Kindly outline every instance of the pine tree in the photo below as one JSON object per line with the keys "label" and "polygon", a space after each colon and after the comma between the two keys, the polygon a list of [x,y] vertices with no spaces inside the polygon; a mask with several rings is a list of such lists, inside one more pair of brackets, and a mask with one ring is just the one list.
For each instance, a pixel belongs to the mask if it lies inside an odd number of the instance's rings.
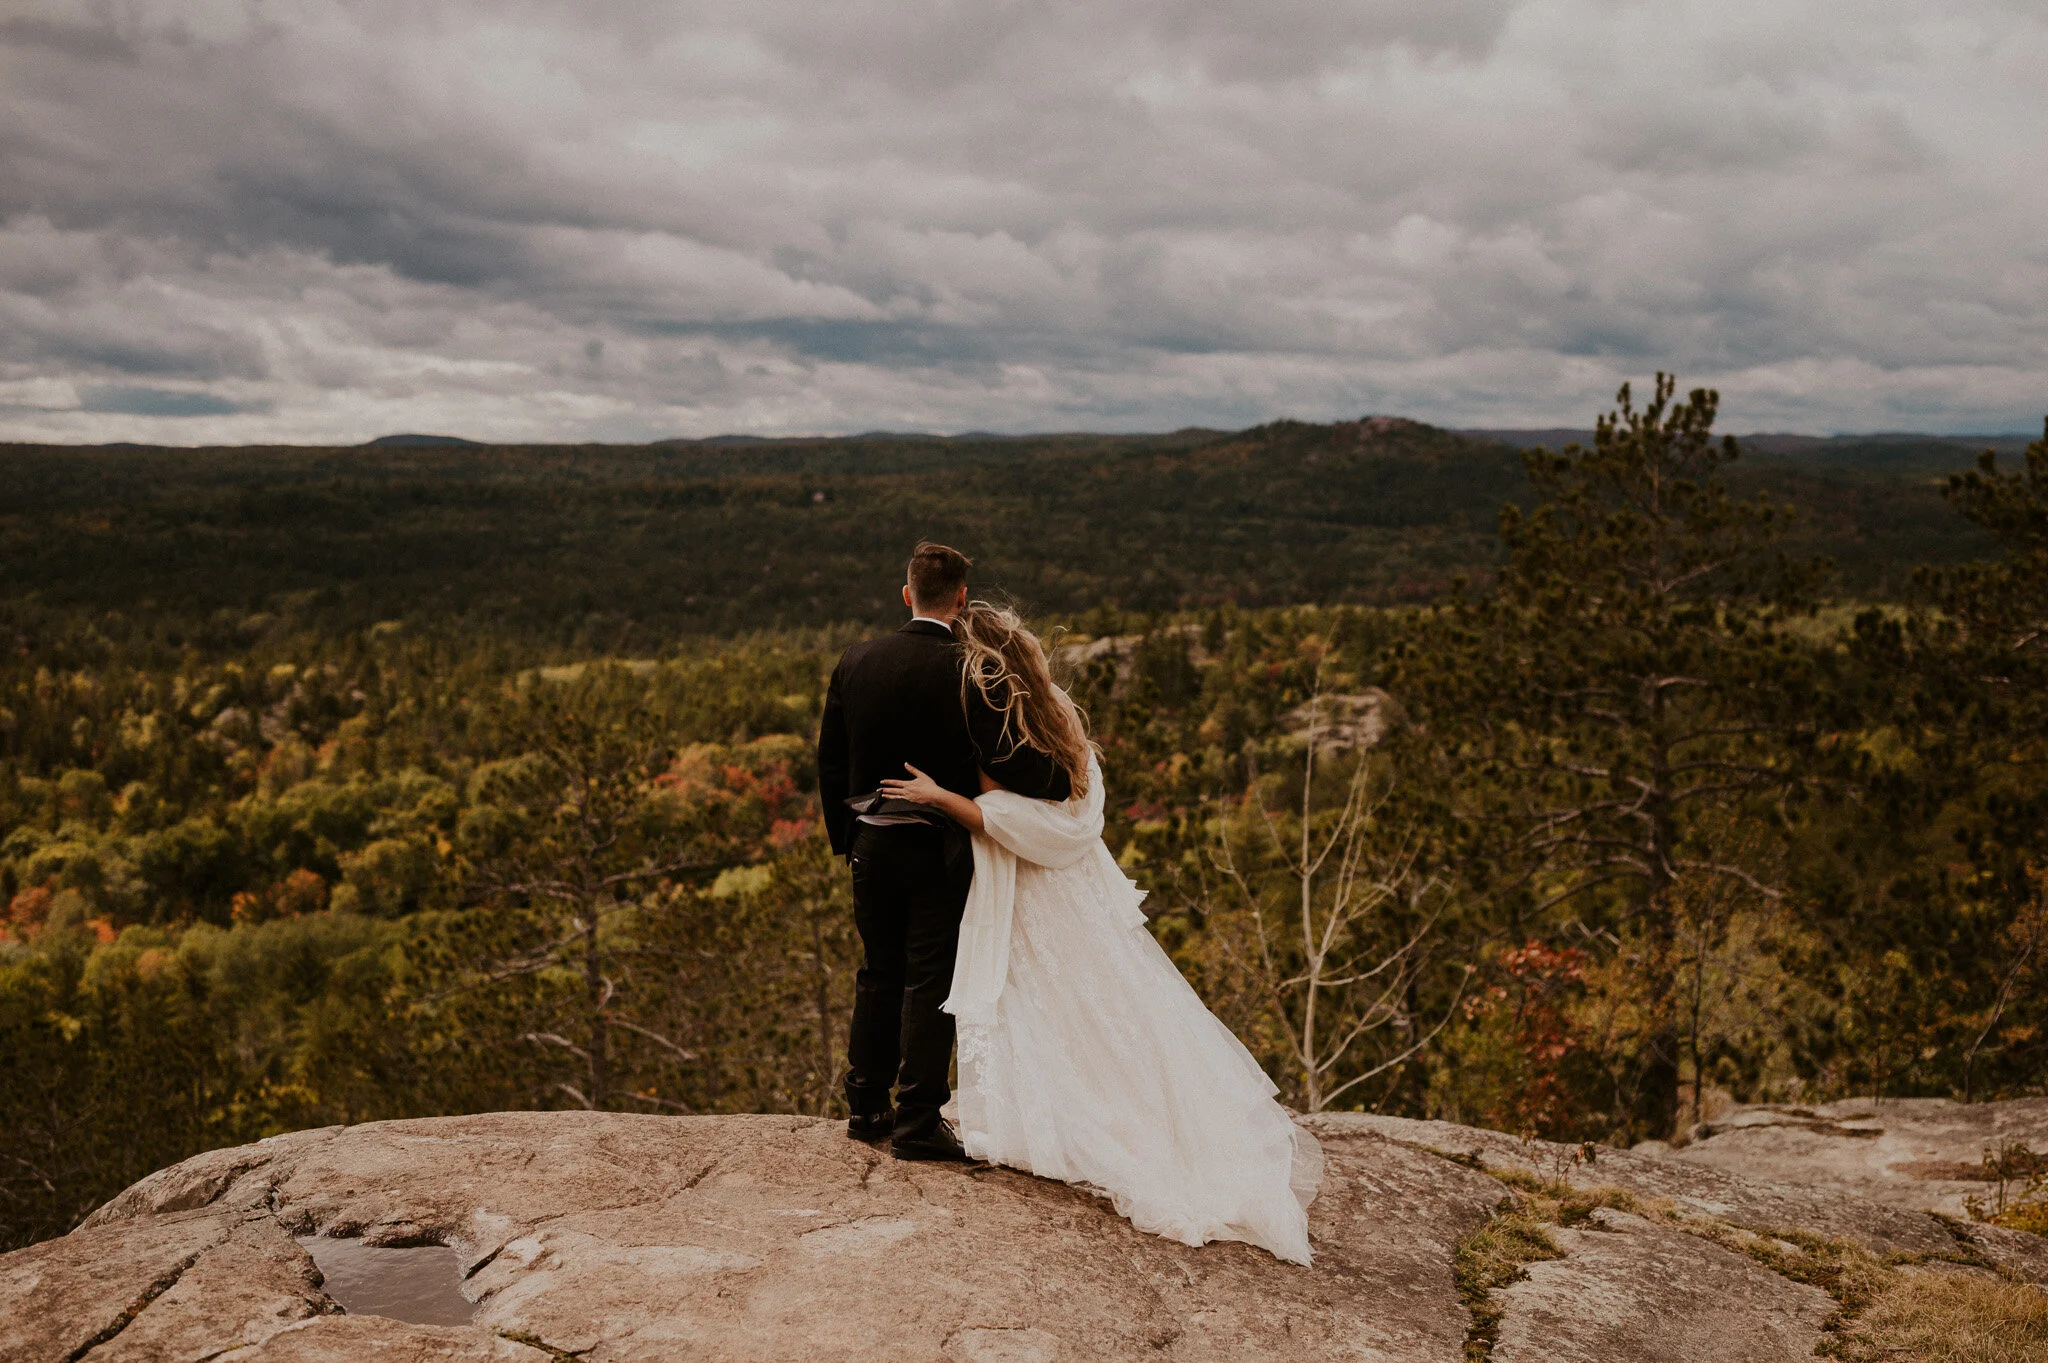
{"label": "pine tree", "polygon": [[1491,593],[1461,596],[1443,613],[1441,635],[1409,657],[1404,693],[1428,705],[1433,721],[1462,748],[1472,780],[1462,813],[1487,827],[1500,868],[1492,886],[1512,937],[1593,940],[1640,954],[1642,1009],[1634,1074],[1618,1077],[1619,1100],[1639,1133],[1667,1135],[1676,1123],[1681,1052],[1675,887],[1689,878],[1713,877],[1769,899],[1782,893],[1715,836],[1733,810],[1759,810],[1803,787],[1796,750],[1813,739],[1811,652],[1784,631],[1784,612],[1817,584],[1825,565],[1788,563],[1771,553],[1787,513],[1763,501],[1737,501],[1721,475],[1740,454],[1734,440],[1712,438],[1718,395],[1701,389],[1674,405],[1675,381],[1659,373],[1652,402],[1638,410],[1625,384],[1589,447],[1531,451],[1525,460],[1538,505],[1527,515],[1509,505],[1499,520],[1506,557]]}

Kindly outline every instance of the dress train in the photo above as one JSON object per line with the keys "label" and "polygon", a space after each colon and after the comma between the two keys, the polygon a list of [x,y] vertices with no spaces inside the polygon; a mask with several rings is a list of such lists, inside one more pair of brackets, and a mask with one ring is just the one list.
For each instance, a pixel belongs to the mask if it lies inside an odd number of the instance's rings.
{"label": "dress train", "polygon": [[1323,1175],[1320,1147],[1276,1102],[1277,1089],[1239,1040],[1207,1008],[1145,927],[1138,893],[1101,842],[1102,776],[1091,761],[1087,793],[1061,805],[996,790],[980,797],[986,831],[975,836],[975,872],[949,1009],[959,1022],[959,1123],[966,1150],[974,1156],[1078,1185],[1104,1196],[1139,1229],[1192,1245],[1218,1240],[1245,1240],[1295,1264],[1311,1262],[1306,1212]]}

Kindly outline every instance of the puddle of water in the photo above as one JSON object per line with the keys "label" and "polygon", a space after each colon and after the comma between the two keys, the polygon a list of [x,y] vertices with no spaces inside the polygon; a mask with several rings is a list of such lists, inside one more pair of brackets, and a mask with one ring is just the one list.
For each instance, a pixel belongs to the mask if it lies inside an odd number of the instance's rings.
{"label": "puddle of water", "polygon": [[403,1248],[370,1247],[358,1239],[298,1236],[298,1243],[310,1254],[325,1280],[324,1291],[349,1314],[380,1316],[416,1324],[469,1325],[478,1307],[460,1294],[461,1262],[456,1249],[437,1245]]}

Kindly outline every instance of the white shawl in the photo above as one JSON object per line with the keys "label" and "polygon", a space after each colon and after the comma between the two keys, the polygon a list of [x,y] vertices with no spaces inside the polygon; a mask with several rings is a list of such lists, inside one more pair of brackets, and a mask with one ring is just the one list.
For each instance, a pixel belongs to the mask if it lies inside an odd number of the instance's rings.
{"label": "white shawl", "polygon": [[1099,766],[1091,755],[1086,793],[1063,803],[1034,799],[1001,789],[978,797],[985,830],[972,836],[973,878],[962,922],[951,992],[942,1007],[968,1026],[991,1026],[1007,974],[1019,860],[1054,870],[1074,868],[1088,879],[1083,887],[1105,912],[1118,915],[1124,926],[1142,926],[1145,917],[1139,905],[1145,895],[1125,876],[1103,841],[1104,784]]}

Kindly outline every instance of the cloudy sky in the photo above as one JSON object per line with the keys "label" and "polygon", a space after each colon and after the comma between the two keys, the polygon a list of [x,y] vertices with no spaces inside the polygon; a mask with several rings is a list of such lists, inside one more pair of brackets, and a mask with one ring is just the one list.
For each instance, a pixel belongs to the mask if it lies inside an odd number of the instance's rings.
{"label": "cloudy sky", "polygon": [[2038,430],[2048,397],[2048,14],[2041,0],[831,0],[5,0],[0,5],[0,440],[348,441],[413,429],[500,439],[639,439],[745,431],[1153,429],[1393,412],[1451,425],[1587,424],[1620,380],[1664,368],[1720,388],[1733,430]]}

